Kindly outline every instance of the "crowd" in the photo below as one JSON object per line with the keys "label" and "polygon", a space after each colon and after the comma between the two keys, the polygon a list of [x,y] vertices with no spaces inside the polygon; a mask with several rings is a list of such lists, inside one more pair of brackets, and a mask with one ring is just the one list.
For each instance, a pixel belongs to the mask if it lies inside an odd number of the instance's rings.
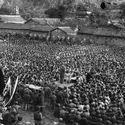
{"label": "crowd", "polygon": [[[29,42],[26,44],[13,44],[9,42],[0,43],[0,56],[1,64],[5,74],[5,79],[6,83],[10,76],[12,80],[12,86],[15,81],[18,75],[19,79],[19,83],[17,89],[17,93],[14,101],[19,103],[26,110],[33,110],[40,114],[38,116],[34,114],[35,125],[40,125],[45,124],[41,122],[37,122],[43,120],[40,111],[44,116],[44,111],[46,107],[53,112],[54,116],[59,118],[59,122],[63,122],[67,125],[124,125],[125,111],[125,107],[124,103],[125,97],[125,77],[124,54],[124,50],[119,50],[113,47],[89,45],[84,46],[74,45],[70,46],[53,44],[39,43],[34,44]],[[69,87],[60,88],[55,85],[55,81],[59,81],[60,77],[60,68],[65,67],[65,73],[69,73],[76,77],[76,79],[73,86]],[[41,91],[33,90],[25,86],[27,84],[31,84],[40,86],[43,88],[39,90]],[[39,116],[39,120],[37,119]]]}
{"label": "crowd", "polygon": [[[34,33],[28,34],[20,33],[22,34],[14,32],[13,34],[6,32],[4,32],[0,34],[0,38],[5,40],[5,39],[9,41],[11,41],[11,43],[18,44],[25,44],[29,43],[30,40],[30,43],[39,42],[46,42],[46,44],[50,44],[52,43],[60,45],[62,44],[69,45],[77,44],[81,44],[81,39],[79,37],[75,36],[58,36],[48,35],[48,36],[44,34],[45,35],[39,35]],[[88,39],[87,41],[89,41]]]}

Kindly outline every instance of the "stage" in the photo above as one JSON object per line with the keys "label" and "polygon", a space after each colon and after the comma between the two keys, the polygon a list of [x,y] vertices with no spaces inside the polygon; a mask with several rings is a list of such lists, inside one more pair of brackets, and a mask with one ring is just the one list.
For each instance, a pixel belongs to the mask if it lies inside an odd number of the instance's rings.
{"label": "stage", "polygon": [[57,82],[54,82],[56,86],[62,88],[66,87],[70,87],[74,85],[74,83],[65,83],[65,82],[62,84],[58,82],[60,81],[55,81]]}

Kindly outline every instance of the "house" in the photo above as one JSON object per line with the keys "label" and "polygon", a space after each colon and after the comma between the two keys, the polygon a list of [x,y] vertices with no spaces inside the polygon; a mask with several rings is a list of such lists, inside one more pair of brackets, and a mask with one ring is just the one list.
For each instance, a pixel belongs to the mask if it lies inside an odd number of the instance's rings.
{"label": "house", "polygon": [[51,38],[52,37],[65,37],[72,36],[76,36],[76,32],[74,31],[69,27],[57,27],[53,29],[50,31]]}
{"label": "house", "polygon": [[35,25],[33,24],[38,25],[53,25],[58,22],[59,22],[59,19],[55,18],[32,18],[25,22],[27,24],[32,24]]}
{"label": "house", "polygon": [[55,23],[59,23],[61,21],[57,18],[45,18],[45,19],[47,22],[47,24],[54,25]]}
{"label": "house", "polygon": [[23,24],[25,23],[25,20],[19,15],[0,15],[0,22],[5,23],[10,23]]}
{"label": "house", "polygon": [[28,20],[24,23],[26,24],[39,25],[46,25],[47,23],[45,19],[43,18],[32,18]]}
{"label": "house", "polygon": [[15,24],[11,23],[13,24],[9,23],[5,24],[6,23],[0,23],[0,33],[3,32],[5,32],[13,34],[18,33],[22,34],[26,33],[30,33],[31,26],[30,25],[22,24]]}
{"label": "house", "polygon": [[97,27],[86,26],[82,26],[84,27],[80,27],[78,33],[78,35],[83,35],[81,34],[85,35],[83,34],[92,35],[93,34],[96,28]]}
{"label": "house", "polygon": [[33,36],[40,36],[38,37],[46,36],[50,35],[50,31],[54,28],[50,26],[47,26],[43,25],[45,26],[41,25],[33,25],[31,29],[31,31],[30,35]]}

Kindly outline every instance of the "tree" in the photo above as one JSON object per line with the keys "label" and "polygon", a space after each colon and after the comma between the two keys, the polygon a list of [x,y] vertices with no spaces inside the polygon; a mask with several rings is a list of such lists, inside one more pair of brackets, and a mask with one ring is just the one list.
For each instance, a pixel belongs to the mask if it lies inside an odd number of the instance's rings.
{"label": "tree", "polygon": [[58,12],[57,8],[51,8],[47,10],[46,9],[45,14],[48,15],[49,18],[57,18],[58,16]]}
{"label": "tree", "polygon": [[125,3],[122,3],[120,6],[120,18],[125,18]]}
{"label": "tree", "polygon": [[64,5],[67,10],[72,10],[73,9],[73,5],[75,1],[76,0],[63,0],[62,4]]}
{"label": "tree", "polygon": [[106,12],[104,11],[100,11],[97,10],[93,11],[91,15],[89,17],[90,24],[102,25],[106,25],[108,22],[108,16]]}
{"label": "tree", "polygon": [[59,7],[54,7],[49,9],[45,11],[45,14],[48,15],[49,18],[58,18],[62,21],[63,21],[66,15],[66,10],[65,6],[61,5],[57,6]]}
{"label": "tree", "polygon": [[[51,0],[48,0],[51,4],[52,2],[51,6],[52,4],[51,8],[50,8],[44,13],[47,15],[49,16],[47,17],[51,17],[52,15],[56,15],[55,14],[53,14],[53,11],[53,10],[56,10],[57,12],[54,11],[54,12],[55,13],[58,14],[54,17],[57,18],[59,18],[62,22],[63,20],[65,17],[65,16],[69,16],[73,15],[74,11],[75,4],[75,0],[53,0],[55,1]],[[52,10],[51,12],[50,10],[51,10]]]}
{"label": "tree", "polygon": [[28,1],[29,0],[25,0],[20,8],[20,13],[23,18],[27,20],[28,19],[33,17],[33,12],[34,8],[33,3]]}
{"label": "tree", "polygon": [[58,6],[57,10],[58,8],[58,18],[62,21],[63,21],[66,15],[66,9],[63,5],[59,5],[61,6]]}
{"label": "tree", "polygon": [[0,8],[0,14],[3,15],[7,15],[11,14],[9,10],[10,9],[4,8]]}
{"label": "tree", "polygon": [[43,5],[39,4],[35,4],[34,6],[34,2],[30,0],[27,0],[23,1],[22,5],[20,7],[20,13],[23,18],[27,20],[30,18],[32,18],[39,17],[37,18],[45,17],[44,10],[46,10],[42,8],[44,8]]}

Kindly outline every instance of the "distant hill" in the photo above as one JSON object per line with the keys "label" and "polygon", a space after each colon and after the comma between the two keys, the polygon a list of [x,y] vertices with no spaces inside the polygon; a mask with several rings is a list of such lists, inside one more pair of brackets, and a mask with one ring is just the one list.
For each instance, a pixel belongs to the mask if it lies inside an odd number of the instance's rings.
{"label": "distant hill", "polygon": [[105,1],[106,2],[112,2],[110,3],[114,2],[119,4],[123,2],[125,2],[125,0],[75,0],[76,4],[85,3],[89,3],[97,5],[97,6],[101,4],[100,3]]}
{"label": "distant hill", "polygon": [[[26,1],[32,2],[34,6],[38,6],[38,5],[43,7],[44,8],[49,8],[51,6],[49,2],[49,0],[28,0]],[[26,0],[22,0],[22,2],[24,1]]]}
{"label": "distant hill", "polygon": [[[26,1],[32,2],[36,7],[38,5],[44,7],[44,8],[48,8],[52,6],[52,4],[56,3],[54,2],[64,1],[66,0],[28,0]],[[125,2],[125,0],[74,0],[76,4],[84,3],[85,2],[94,4],[98,5],[96,4],[101,4],[99,3],[103,1],[110,2],[114,2],[118,3]],[[0,5],[4,3],[5,4],[9,4],[7,3],[11,4],[15,4],[15,2],[18,6],[18,3],[21,3],[25,1],[25,0],[0,0]]]}
{"label": "distant hill", "polygon": [[[48,2],[52,0],[28,0],[26,1],[30,2],[35,6],[42,6],[44,8],[48,8],[52,5],[50,4],[52,3]],[[23,2],[27,0],[0,0],[0,6],[1,4],[8,5],[13,5],[14,6],[15,5],[20,6],[22,2],[23,4]],[[4,2],[3,3],[3,1],[4,1]]]}

